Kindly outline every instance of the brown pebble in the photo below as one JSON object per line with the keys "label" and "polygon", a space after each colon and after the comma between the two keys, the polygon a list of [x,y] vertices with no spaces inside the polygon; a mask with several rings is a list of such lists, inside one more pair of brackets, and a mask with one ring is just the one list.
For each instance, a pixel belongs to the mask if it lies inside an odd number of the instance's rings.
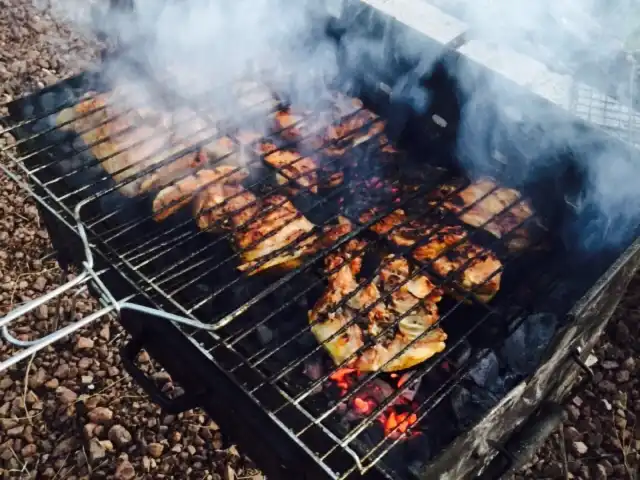
{"label": "brown pebble", "polygon": [[587,445],[583,442],[579,441],[576,441],[572,443],[572,449],[573,453],[579,456],[581,456],[585,454],[588,450],[588,449]]}
{"label": "brown pebble", "polygon": [[164,446],[162,444],[158,443],[150,443],[147,447],[147,451],[149,455],[153,458],[159,458],[162,454],[164,450]]}
{"label": "brown pebble", "polygon": [[89,443],[89,457],[92,462],[94,462],[103,458],[106,456],[106,450],[100,441],[95,438],[92,438]]}
{"label": "brown pebble", "polygon": [[61,386],[56,389],[56,395],[59,401],[64,405],[68,405],[76,401],[78,397],[76,393],[69,389],[63,386]]}
{"label": "brown pebble", "polygon": [[103,339],[107,341],[110,339],[110,332],[109,325],[105,325],[101,330],[100,329],[99,336]]}
{"label": "brown pebble", "polygon": [[575,427],[569,426],[564,428],[564,432],[565,438],[566,441],[571,443],[572,442],[580,441],[582,439],[582,435]]}
{"label": "brown pebble", "polygon": [[607,478],[607,471],[605,467],[601,464],[597,464],[593,470],[592,473],[592,478],[595,480],[606,480]]}
{"label": "brown pebble", "polygon": [[70,372],[70,368],[68,364],[64,363],[60,365],[59,365],[53,375],[57,378],[60,379],[64,379],[68,378]]}
{"label": "brown pebble", "polygon": [[108,433],[108,437],[111,442],[118,447],[121,448],[127,445],[132,442],[132,437],[128,430],[124,426],[120,425],[114,425],[109,429]]}
{"label": "brown pebble", "polygon": [[84,357],[78,361],[78,367],[82,370],[86,370],[90,368],[93,362],[92,358]]}
{"label": "brown pebble", "polygon": [[79,350],[91,349],[94,345],[94,341],[92,339],[85,337],[79,336],[76,343],[76,348]]}
{"label": "brown pebble", "polygon": [[619,383],[625,383],[629,381],[630,377],[630,372],[626,370],[619,370],[616,374],[616,381]]}
{"label": "brown pebble", "polygon": [[83,430],[85,436],[88,440],[94,436],[94,432],[97,425],[93,423],[88,423],[84,425]]}
{"label": "brown pebble", "polygon": [[623,362],[622,367],[630,371],[634,371],[636,363],[636,359],[633,357],[629,357]]}
{"label": "brown pebble", "polygon": [[57,389],[59,385],[59,382],[57,378],[52,378],[52,379],[46,382],[45,385],[46,388],[53,390]]}
{"label": "brown pebble", "polygon": [[133,479],[136,475],[135,470],[132,464],[128,461],[124,459],[117,467],[114,476],[116,480],[129,480]]}
{"label": "brown pebble", "polygon": [[21,449],[21,453],[24,458],[28,458],[33,456],[37,454],[37,447],[35,444],[31,443],[26,445]]}
{"label": "brown pebble", "polygon": [[113,411],[105,407],[97,407],[89,412],[88,417],[91,422],[98,424],[105,423],[109,421],[113,418]]}
{"label": "brown pebble", "polygon": [[9,437],[18,437],[22,435],[24,431],[25,427],[20,425],[7,430],[6,432]]}

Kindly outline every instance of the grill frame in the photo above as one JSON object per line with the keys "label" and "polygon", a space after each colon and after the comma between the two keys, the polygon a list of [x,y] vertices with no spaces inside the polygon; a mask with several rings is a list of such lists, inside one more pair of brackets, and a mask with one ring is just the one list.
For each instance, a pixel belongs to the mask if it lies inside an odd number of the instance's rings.
{"label": "grill frame", "polygon": [[[202,356],[204,352],[190,341],[186,339],[175,340],[176,347],[169,345],[167,339],[177,337],[175,327],[167,322],[154,322],[154,326],[150,327],[152,321],[142,319],[143,313],[122,312],[121,321],[133,335],[135,340],[129,352],[134,352],[142,344],[154,358],[159,359],[165,368],[182,383],[186,385],[198,386],[202,383],[202,379],[214,376],[209,369],[199,368],[196,375],[193,365],[202,363]],[[300,451],[300,445],[293,444],[282,448],[281,457],[288,458],[286,462],[291,465],[304,464],[297,472],[312,472],[304,478],[320,478],[327,473],[309,458],[309,452]],[[216,390],[231,391],[237,387],[221,370],[212,384],[217,386]],[[261,429],[265,428],[267,432],[271,433],[272,428],[263,426],[272,424],[273,419],[265,412],[255,412],[256,416],[261,418],[256,420],[256,430],[262,434]],[[186,406],[192,403],[208,403],[202,395],[198,395],[199,389],[191,387],[187,390],[195,393],[190,401],[183,401]],[[277,446],[291,443],[291,438],[281,433],[268,443]],[[618,272],[613,267],[604,275],[603,286],[614,280]],[[106,284],[110,285],[110,289],[116,298],[122,298],[128,296],[125,292],[120,293],[111,286],[118,283],[111,280],[103,280]],[[236,404],[239,400],[233,395],[224,403],[229,407]],[[183,408],[159,398],[159,402],[164,402],[166,408]],[[173,356],[173,352],[184,352],[185,357],[177,361]],[[254,409],[255,405],[251,406],[252,402],[246,399],[247,406],[240,409]],[[111,272],[108,265],[103,266],[108,272],[105,277],[109,274],[120,275],[115,272]],[[219,406],[208,405],[207,409],[220,410]],[[56,219],[47,222],[48,226],[59,223]],[[301,458],[306,458],[310,463],[295,461]],[[78,263],[82,260],[76,257],[72,263]],[[97,260],[96,267],[102,269],[102,265]],[[46,213],[42,216],[51,218],[50,213]],[[591,303],[595,300],[587,298],[587,303]],[[292,450],[298,452],[294,455],[290,455]],[[272,460],[268,454],[265,461]],[[220,424],[228,431],[223,422]],[[208,360],[216,363],[212,357]],[[255,455],[256,460],[262,455]],[[216,420],[221,415],[215,415]],[[60,234],[51,234],[55,237]],[[189,365],[188,370],[184,365]],[[151,392],[157,397],[157,393]],[[226,387],[220,388],[221,384]],[[629,256],[627,263],[631,260]],[[628,251],[633,249],[633,245]]]}

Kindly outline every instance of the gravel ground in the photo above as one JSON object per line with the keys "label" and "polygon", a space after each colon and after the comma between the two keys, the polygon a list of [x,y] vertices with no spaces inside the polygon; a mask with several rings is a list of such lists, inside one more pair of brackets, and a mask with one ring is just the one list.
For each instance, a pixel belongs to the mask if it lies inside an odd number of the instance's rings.
{"label": "gravel ground", "polygon": [[[263,478],[250,461],[225,440],[214,421],[198,409],[175,417],[160,412],[120,367],[118,350],[127,337],[115,321],[105,319],[36,356],[0,378],[0,477],[68,479],[83,478],[131,478],[258,479]],[[568,404],[569,420],[541,449],[529,465],[513,478],[636,478],[640,445],[640,328],[640,278],[636,280],[597,349],[596,382]],[[0,100],[8,100],[26,91],[48,85],[82,68],[93,56],[96,48],[54,24],[44,13],[35,11],[26,0],[0,0]],[[45,258],[52,247],[32,201],[4,176],[0,178],[0,315],[16,304],[55,288],[63,279],[55,261]],[[26,339],[66,320],[85,316],[96,308],[96,302],[80,291],[74,301],[69,297],[38,310],[15,331]],[[147,358],[140,358],[148,372],[171,389],[171,380]],[[0,341],[0,358],[4,358],[12,351]],[[12,140],[6,136],[0,143]]]}

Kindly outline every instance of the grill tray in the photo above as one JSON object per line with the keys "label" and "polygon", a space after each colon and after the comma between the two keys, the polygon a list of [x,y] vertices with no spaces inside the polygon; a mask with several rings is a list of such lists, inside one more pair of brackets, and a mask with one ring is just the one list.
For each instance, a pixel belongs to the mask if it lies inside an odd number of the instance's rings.
{"label": "grill tray", "polygon": [[[281,455],[318,473],[340,478],[356,473],[355,456],[369,475],[410,477],[410,462],[402,461],[405,455],[416,455],[404,450],[394,442],[384,441],[373,450],[372,441],[355,438],[344,442],[350,431],[312,421],[331,405],[317,405],[318,399],[293,405],[290,399],[307,397],[306,392],[314,384],[284,367],[298,359],[301,348],[266,351],[251,338],[258,324],[284,323],[283,331],[274,330],[279,339],[287,339],[307,323],[303,316],[301,323],[284,322],[291,311],[301,312],[300,306],[283,304],[276,310],[252,299],[280,289],[280,299],[295,297],[321,280],[319,267],[313,262],[302,267],[310,273],[300,276],[300,270],[282,277],[243,283],[240,293],[234,293],[237,308],[252,300],[254,305],[214,336],[202,331],[176,326],[154,319],[138,322],[122,320],[139,335],[145,332],[145,345],[156,356],[183,355],[191,373],[182,372],[184,377],[202,385],[205,376],[217,380],[222,404],[231,409],[242,403],[256,415],[265,436],[273,435],[274,445],[287,445]],[[189,213],[173,217],[169,223],[157,225],[148,218],[149,199],[128,199],[113,190],[114,184],[99,166],[84,170],[81,175],[69,175],[70,170],[92,162],[86,151],[74,165],[59,161],[71,153],[69,140],[56,130],[33,139],[33,135],[48,128],[42,122],[35,131],[19,126],[15,131],[25,155],[58,144],[57,148],[22,160],[39,190],[61,216],[73,222],[73,208],[85,200],[81,218],[103,266],[117,271],[105,282],[116,299],[137,293],[136,302],[208,322],[230,318],[229,298],[217,297],[192,312],[188,306],[195,304],[192,289],[181,295],[165,295],[170,289],[203,275],[193,287],[202,299],[221,287],[220,278],[239,278],[232,264],[212,275],[207,265],[224,261],[232,252],[224,247],[210,251],[211,239],[198,232]],[[518,326],[516,319],[533,309],[563,314],[596,279],[617,252],[592,258],[566,255],[566,235],[561,223],[575,214],[559,199],[568,191],[579,192],[577,180],[570,162],[566,166],[567,175],[543,191],[537,184],[517,185],[527,195],[552,231],[550,253],[532,251],[505,264],[502,291],[488,307],[467,296],[471,304],[451,300],[441,308],[444,328],[450,334],[446,352],[411,371],[413,378],[426,375],[421,414],[434,418],[441,414],[451,417],[450,407],[443,401],[466,375],[471,365]],[[460,172],[452,142],[456,135],[456,124],[441,128],[431,117],[452,118],[442,110],[415,117],[403,104],[394,105],[384,92],[364,83],[359,93],[367,105],[392,121],[399,118],[404,128],[396,144],[408,147],[409,159],[394,173],[408,183],[414,177],[422,178],[425,192]],[[99,74],[86,74],[10,104],[10,114],[17,123],[30,113],[38,116],[65,100],[73,100],[82,92],[99,85]],[[158,258],[130,261],[131,244],[140,248],[139,226],[127,231],[126,225],[144,220],[145,238],[159,241],[170,231],[172,238],[189,237],[189,243],[165,251]],[[207,264],[195,266],[188,274],[162,286],[151,277],[201,250],[207,251]],[[455,91],[436,69],[425,85],[448,99],[449,106],[457,105]],[[430,454],[419,459],[425,463],[463,428],[452,424]],[[296,202],[305,214],[312,203],[324,200],[304,195]],[[474,240],[500,250],[499,243],[477,231]],[[495,170],[490,172],[507,184],[512,167]],[[446,358],[457,370],[444,376],[439,368]],[[548,295],[566,281],[563,298]],[[286,454],[292,443],[302,454],[298,459]],[[458,358],[464,346],[473,352],[466,360]],[[197,348],[182,340],[185,334],[198,342]],[[392,452],[379,463],[377,457],[393,447]],[[154,242],[145,245],[145,255],[153,251]],[[540,175],[540,182],[549,186],[548,177]],[[430,152],[428,160],[414,152]],[[382,217],[397,205],[394,204],[376,218]],[[292,432],[303,429],[305,433],[299,436]],[[423,436],[430,437],[427,426]],[[572,272],[568,283],[566,272]]]}

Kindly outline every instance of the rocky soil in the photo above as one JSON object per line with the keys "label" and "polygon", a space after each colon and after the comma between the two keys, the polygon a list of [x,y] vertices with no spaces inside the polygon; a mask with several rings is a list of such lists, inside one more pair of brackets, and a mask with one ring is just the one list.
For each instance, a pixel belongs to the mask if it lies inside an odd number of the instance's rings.
{"label": "rocky soil", "polygon": [[[131,380],[120,365],[118,350],[127,337],[116,321],[105,319],[39,354],[0,377],[0,477],[60,479],[99,478],[131,479],[135,478],[260,479],[263,475],[232,445],[228,444],[215,422],[198,409],[175,417],[161,412]],[[640,442],[640,300],[640,279],[636,280],[597,349],[596,382],[567,405],[570,420],[544,446],[517,478],[621,478],[635,479],[638,471]],[[73,35],[52,21],[45,12],[34,9],[28,0],[0,0],[0,101],[8,101],[32,89],[48,85],[79,70],[95,56],[95,45]],[[32,199],[5,176],[0,173],[0,315],[19,303],[53,289],[69,276],[63,275],[51,255],[51,246]],[[79,290],[35,311],[14,332],[26,340],[55,326],[85,316],[96,309],[96,303],[85,291]],[[172,380],[144,355],[140,360],[151,376],[171,390]],[[6,358],[13,350],[0,340],[0,358]],[[14,139],[5,134],[0,140],[0,150]],[[7,156],[2,152],[0,161],[7,163]]]}

